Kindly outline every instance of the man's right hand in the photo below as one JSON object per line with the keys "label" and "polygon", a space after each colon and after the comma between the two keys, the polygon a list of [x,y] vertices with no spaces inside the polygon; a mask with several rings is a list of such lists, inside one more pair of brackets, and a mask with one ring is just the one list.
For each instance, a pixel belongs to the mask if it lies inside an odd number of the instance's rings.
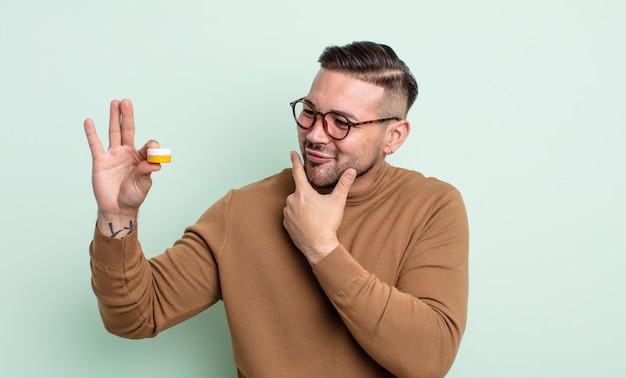
{"label": "man's right hand", "polygon": [[130,100],[112,100],[110,108],[109,131],[109,146],[106,152],[95,130],[95,125],[91,119],[85,120],[84,127],[92,156],[92,184],[98,207],[98,229],[106,235],[121,238],[131,233],[135,227],[139,206],[143,203],[152,184],[151,173],[160,169],[160,164],[147,163],[147,148],[159,148],[158,142],[151,140],[138,150],[134,147],[134,139],[135,129],[132,104]]}

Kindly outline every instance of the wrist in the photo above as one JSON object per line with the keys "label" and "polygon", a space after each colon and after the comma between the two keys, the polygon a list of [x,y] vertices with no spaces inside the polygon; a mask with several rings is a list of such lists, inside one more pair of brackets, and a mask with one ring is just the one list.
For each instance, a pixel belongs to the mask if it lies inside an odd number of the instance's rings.
{"label": "wrist", "polygon": [[306,255],[311,267],[315,267],[319,262],[333,251],[340,245],[339,241],[329,241],[319,245],[314,248],[308,253]]}
{"label": "wrist", "polygon": [[135,230],[137,222],[137,212],[121,213],[108,213],[98,212],[97,227],[102,234],[115,238],[121,239],[131,234]]}

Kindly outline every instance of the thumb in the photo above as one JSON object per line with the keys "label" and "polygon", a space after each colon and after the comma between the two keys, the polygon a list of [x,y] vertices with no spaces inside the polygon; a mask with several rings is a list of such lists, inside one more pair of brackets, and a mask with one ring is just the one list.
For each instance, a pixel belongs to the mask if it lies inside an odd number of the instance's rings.
{"label": "thumb", "polygon": [[152,179],[151,174],[161,169],[161,164],[148,163],[147,161],[141,161],[138,166],[135,175],[135,182],[140,191],[146,194],[151,187],[152,183]]}
{"label": "thumb", "polygon": [[357,174],[355,168],[347,168],[343,173],[340,178],[338,183],[335,187],[333,191],[333,195],[339,195],[343,197],[343,198],[347,198],[350,189],[356,178]]}

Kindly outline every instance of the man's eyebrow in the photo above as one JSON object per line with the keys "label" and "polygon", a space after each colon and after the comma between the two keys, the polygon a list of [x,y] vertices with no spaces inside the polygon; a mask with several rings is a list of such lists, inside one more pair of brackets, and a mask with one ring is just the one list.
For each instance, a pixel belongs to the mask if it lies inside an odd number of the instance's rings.
{"label": "man's eyebrow", "polygon": [[[330,112],[338,114],[344,116],[350,120],[350,121],[354,121],[356,118],[354,115],[348,112],[340,110],[339,110],[332,109],[327,112]],[[306,97],[304,97],[303,100],[315,108],[315,110],[320,111],[318,106],[312,101]]]}

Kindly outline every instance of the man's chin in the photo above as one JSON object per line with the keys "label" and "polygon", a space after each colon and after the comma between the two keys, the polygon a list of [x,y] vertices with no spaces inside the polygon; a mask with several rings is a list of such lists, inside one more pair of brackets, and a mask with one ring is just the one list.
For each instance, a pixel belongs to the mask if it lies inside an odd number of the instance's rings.
{"label": "man's chin", "polygon": [[329,173],[328,171],[322,168],[322,165],[313,163],[309,163],[305,168],[305,170],[309,183],[314,187],[318,189],[333,189],[336,185],[338,183],[338,179],[337,175]]}

